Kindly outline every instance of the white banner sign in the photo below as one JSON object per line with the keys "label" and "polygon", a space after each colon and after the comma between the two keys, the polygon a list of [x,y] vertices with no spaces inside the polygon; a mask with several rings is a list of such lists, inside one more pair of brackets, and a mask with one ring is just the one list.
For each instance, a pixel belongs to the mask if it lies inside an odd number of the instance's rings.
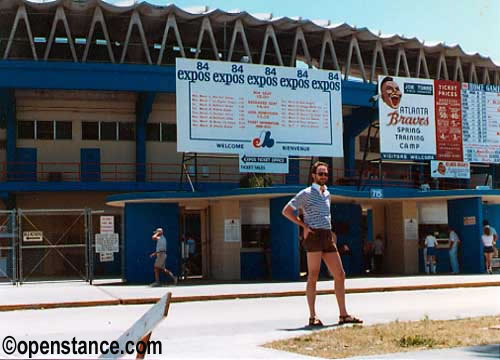
{"label": "white banner sign", "polygon": [[119,252],[119,237],[117,233],[105,233],[101,234],[95,234],[95,250],[97,253],[110,252]]}
{"label": "white banner sign", "polygon": [[261,156],[289,155],[343,157],[342,134],[341,75],[339,71],[331,71],[200,60],[176,58],[177,139],[177,151],[183,152],[231,153],[240,154],[256,152]]}
{"label": "white banner sign", "polygon": [[378,77],[380,99],[379,101],[380,137],[381,156],[385,159],[418,160],[430,160],[436,158],[436,144],[434,92],[434,81],[426,79],[407,78],[383,76]]}
{"label": "white banner sign", "polygon": [[470,163],[466,162],[448,161],[437,161],[433,160],[431,163],[431,176],[434,178],[449,178],[466,179],[470,179]]}
{"label": "white banner sign", "polygon": [[240,154],[239,168],[241,173],[277,173],[286,174],[289,172],[289,168],[288,157],[265,156],[267,157],[260,156]]}

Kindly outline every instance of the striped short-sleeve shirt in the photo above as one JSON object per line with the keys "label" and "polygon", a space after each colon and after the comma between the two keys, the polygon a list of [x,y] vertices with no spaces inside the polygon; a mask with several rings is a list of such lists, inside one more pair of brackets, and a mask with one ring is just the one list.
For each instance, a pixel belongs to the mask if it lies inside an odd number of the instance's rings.
{"label": "striped short-sleeve shirt", "polygon": [[315,184],[299,192],[288,204],[288,205],[297,210],[301,208],[304,216],[304,223],[308,225],[309,227],[319,229],[331,229],[330,197],[330,194],[326,187],[322,194],[319,185]]}

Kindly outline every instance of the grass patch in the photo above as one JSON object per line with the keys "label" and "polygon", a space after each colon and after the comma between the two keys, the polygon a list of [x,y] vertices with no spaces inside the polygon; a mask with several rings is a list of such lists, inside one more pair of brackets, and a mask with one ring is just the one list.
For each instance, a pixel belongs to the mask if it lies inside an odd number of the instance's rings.
{"label": "grass patch", "polygon": [[422,321],[404,322],[397,321],[387,324],[368,326],[355,325],[350,327],[341,327],[331,330],[318,331],[299,337],[268,343],[265,347],[312,356],[328,358],[341,358],[364,355],[371,355],[400,352],[467,346],[493,344],[500,343],[500,316],[494,316],[443,321],[439,320],[431,320],[426,316]]}

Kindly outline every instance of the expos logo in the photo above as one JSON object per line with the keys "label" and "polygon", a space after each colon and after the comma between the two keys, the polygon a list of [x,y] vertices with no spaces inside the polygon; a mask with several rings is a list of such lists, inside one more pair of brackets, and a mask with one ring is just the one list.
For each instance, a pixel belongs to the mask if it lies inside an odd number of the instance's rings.
{"label": "expos logo", "polygon": [[270,148],[274,146],[275,141],[271,137],[271,131],[262,131],[259,136],[260,137],[257,137],[252,140],[252,144],[255,148],[266,147]]}

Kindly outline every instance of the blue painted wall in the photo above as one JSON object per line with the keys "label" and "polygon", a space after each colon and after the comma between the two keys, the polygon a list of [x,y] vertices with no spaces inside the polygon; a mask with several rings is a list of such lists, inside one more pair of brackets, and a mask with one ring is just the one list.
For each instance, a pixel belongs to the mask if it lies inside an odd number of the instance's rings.
{"label": "blue painted wall", "polygon": [[240,276],[241,280],[260,280],[265,279],[266,275],[266,268],[265,257],[264,252],[260,251],[250,252],[240,252]]}
{"label": "blue painted wall", "polygon": [[9,172],[9,180],[28,182],[37,182],[37,148],[16,148],[16,162],[13,168],[14,173],[10,174]]}
{"label": "blue painted wall", "polygon": [[[466,199],[456,199],[448,201],[448,223],[455,228],[461,240],[461,255],[459,259],[461,273],[481,273],[485,272],[484,265],[483,246],[481,240],[482,231],[483,211],[481,198],[468,198]],[[464,217],[475,217],[475,225],[464,225]]]}
{"label": "blue painted wall", "polygon": [[361,206],[356,204],[341,204],[332,204],[331,213],[332,211],[332,221],[337,232],[337,242],[339,246],[347,244],[351,250],[351,255],[344,255],[342,258],[344,265],[344,269],[347,275],[361,274],[363,270],[363,258],[361,238],[361,219],[362,213]]}
{"label": "blue painted wall", "polygon": [[289,202],[290,197],[275,198],[270,200],[271,245],[272,280],[287,280],[289,281],[298,280],[300,276],[299,257],[299,253],[298,226],[287,219],[281,213],[282,209]]}
{"label": "blue painted wall", "polygon": [[101,179],[101,164],[100,148],[82,148],[80,158],[81,158],[80,171],[80,180],[84,182],[99,182]]}
{"label": "blue painted wall", "polygon": [[127,282],[138,283],[151,283],[154,279],[153,265],[155,260],[148,256],[156,250],[156,242],[151,239],[154,230],[158,227],[163,227],[167,241],[167,253],[168,253],[166,265],[175,275],[179,274],[180,267],[179,246],[179,213],[178,204],[142,203],[144,204],[126,204],[124,213],[125,229],[125,270],[124,277]]}

